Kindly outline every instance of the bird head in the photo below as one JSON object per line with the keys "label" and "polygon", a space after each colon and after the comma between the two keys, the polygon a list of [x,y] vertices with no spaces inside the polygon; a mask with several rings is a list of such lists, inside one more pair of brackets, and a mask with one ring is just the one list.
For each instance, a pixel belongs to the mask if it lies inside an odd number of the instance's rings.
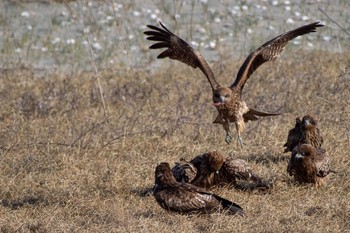
{"label": "bird head", "polygon": [[315,149],[312,145],[308,144],[302,144],[298,146],[293,153],[294,153],[296,158],[298,159],[302,159],[313,154]]}
{"label": "bird head", "polygon": [[213,94],[213,102],[214,106],[219,107],[223,105],[231,99],[232,95],[232,90],[229,88],[225,87],[221,87],[221,88],[216,89]]}
{"label": "bird head", "polygon": [[155,183],[159,185],[159,184],[163,184],[169,182],[176,181],[173,175],[172,174],[171,169],[169,163],[162,162],[164,163],[160,163],[156,168],[155,173]]}
{"label": "bird head", "polygon": [[215,172],[217,175],[219,172],[219,171],[223,164],[224,160],[224,158],[222,154],[216,151],[211,151],[213,152],[208,152],[206,155],[208,163],[209,170],[212,172]]}
{"label": "bird head", "polygon": [[311,129],[313,127],[317,126],[317,122],[313,117],[309,115],[305,115],[302,119],[302,124],[303,128],[307,129]]}

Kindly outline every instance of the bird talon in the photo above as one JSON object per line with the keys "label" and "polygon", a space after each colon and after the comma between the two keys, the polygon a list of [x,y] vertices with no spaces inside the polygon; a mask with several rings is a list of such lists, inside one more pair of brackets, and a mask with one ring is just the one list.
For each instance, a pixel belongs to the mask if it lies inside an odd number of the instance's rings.
{"label": "bird talon", "polygon": [[232,141],[232,136],[230,134],[226,134],[225,142],[228,144],[230,144]]}
{"label": "bird talon", "polygon": [[245,144],[241,137],[238,137],[237,141],[238,143],[241,147],[242,149],[244,144]]}

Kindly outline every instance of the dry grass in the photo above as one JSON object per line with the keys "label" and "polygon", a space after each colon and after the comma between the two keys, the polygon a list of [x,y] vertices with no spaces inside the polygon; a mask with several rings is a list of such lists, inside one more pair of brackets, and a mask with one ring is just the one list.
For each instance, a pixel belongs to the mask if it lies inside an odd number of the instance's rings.
{"label": "dry grass", "polygon": [[[105,118],[97,84],[90,72],[68,76],[56,73],[44,78],[36,78],[29,70],[3,72],[0,79],[0,200],[0,228],[2,232],[212,232],[341,232],[350,231],[350,184],[349,180],[350,124],[350,87],[349,54],[334,54],[323,52],[299,52],[302,56],[298,58],[287,50],[280,61],[273,64],[264,65],[248,82],[243,96],[250,106],[263,110],[285,112],[283,116],[265,119],[249,124],[243,137],[247,145],[242,150],[235,144],[229,146],[224,143],[224,132],[220,126],[211,124],[217,113],[211,105],[210,86],[199,71],[194,71],[181,64],[161,61],[174,66],[155,73],[130,71],[123,74],[109,70],[100,74],[102,87],[104,91],[108,114]],[[163,160],[172,163],[182,157],[189,158],[209,150],[219,150],[227,154],[248,160],[257,173],[267,178],[278,177],[276,185],[270,193],[249,192],[230,189],[216,189],[217,193],[240,204],[248,214],[246,218],[215,214],[207,216],[187,216],[167,212],[159,207],[153,197],[145,192],[153,185],[154,167]],[[319,121],[325,140],[325,147],[332,157],[332,165],[339,172],[332,176],[328,186],[320,189],[295,185],[287,175],[286,170],[289,155],[282,153],[288,130],[294,125],[294,118],[308,113],[314,114]],[[229,84],[241,61],[229,61],[223,65],[224,71],[218,79],[223,84]],[[214,73],[221,73],[217,67]]]}

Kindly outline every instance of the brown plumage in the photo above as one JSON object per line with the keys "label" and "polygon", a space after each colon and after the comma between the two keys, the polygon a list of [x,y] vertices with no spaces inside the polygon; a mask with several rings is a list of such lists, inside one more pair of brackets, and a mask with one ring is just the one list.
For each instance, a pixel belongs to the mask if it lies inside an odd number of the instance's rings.
{"label": "brown plumage", "polygon": [[[230,157],[225,158],[221,153],[216,151],[205,153],[202,155],[197,156],[189,162],[183,163],[184,167],[178,166],[178,164],[173,168],[173,173],[177,181],[187,182],[203,188],[210,188],[214,186],[223,184],[228,185],[236,185],[238,180],[252,181],[260,187],[268,187],[268,184],[264,182],[261,178],[252,171],[249,165],[246,161],[241,159],[237,159]],[[196,175],[192,172],[196,169],[197,171]],[[194,177],[193,179],[187,179],[189,176]],[[186,169],[190,167],[193,169]],[[178,172],[174,172],[175,170]]]}
{"label": "brown plumage", "polygon": [[215,185],[226,184],[232,185],[236,185],[238,180],[252,181],[260,187],[269,187],[269,185],[264,181],[256,174],[253,172],[248,163],[248,162],[242,159],[240,159],[230,158],[230,157],[225,160],[223,165],[218,174],[214,178],[215,182],[214,180]]}
{"label": "brown plumage", "polygon": [[267,113],[258,111],[248,107],[241,97],[243,87],[250,76],[259,66],[266,62],[275,60],[283,50],[283,49],[288,42],[298,36],[310,33],[315,32],[317,27],[324,26],[317,22],[309,24],[287,32],[278,36],[267,42],[250,54],[243,63],[238,72],[235,80],[231,86],[227,87],[222,87],[216,80],[212,70],[204,58],[199,52],[195,50],[186,42],[169,30],[160,22],[161,28],[151,25],[147,25],[151,30],[143,32],[148,35],[147,39],[158,42],[149,47],[153,49],[168,48],[156,57],[158,58],[168,58],[180,61],[194,68],[199,67],[207,78],[211,86],[213,93],[213,101],[219,113],[213,123],[223,124],[222,125],[226,133],[225,142],[230,144],[232,140],[230,129],[230,122],[234,122],[238,136],[237,140],[242,147],[243,142],[240,134],[244,131],[245,126],[245,122],[257,120],[259,116],[268,116],[281,115],[274,113]]}
{"label": "brown plumage", "polygon": [[285,153],[289,151],[293,151],[294,147],[298,145],[300,142],[303,136],[302,135],[301,121],[299,117],[297,117],[295,127],[290,130],[289,130],[288,134],[287,141],[284,145],[284,147],[286,147],[284,151]]}
{"label": "brown plumage", "polygon": [[221,168],[224,162],[224,156],[220,153],[216,151],[210,151],[212,152],[205,153],[196,157],[189,162],[194,165],[193,166],[197,168],[197,173],[195,177],[191,182],[193,184],[200,187],[209,188],[216,184],[214,184],[214,176],[218,174],[219,174]]}
{"label": "brown plumage", "polygon": [[167,210],[182,213],[208,213],[224,211],[231,214],[236,214],[243,215],[244,213],[242,208],[238,205],[230,201],[216,195],[202,188],[186,183],[176,181],[172,173],[168,163],[161,163],[156,167],[155,174],[155,182],[154,195],[157,202],[160,206]]}
{"label": "brown plumage", "polygon": [[316,122],[315,118],[310,115],[305,115],[302,119],[296,118],[296,123],[294,128],[289,131],[287,141],[284,145],[284,147],[286,147],[284,152],[293,151],[293,150],[297,145],[304,144],[310,144],[315,147],[317,148],[321,148],[323,141],[320,130],[318,127],[317,120]]}
{"label": "brown plumage", "polygon": [[325,178],[329,173],[334,172],[330,168],[330,159],[326,151],[320,148],[316,148],[309,144],[302,144],[295,147],[293,151],[288,165],[287,170],[290,176],[294,176],[294,180],[300,183],[312,183],[316,185],[316,187],[323,186],[326,182]]}
{"label": "brown plumage", "polygon": [[172,172],[177,181],[181,182],[190,183],[191,183],[194,178],[196,177],[197,173],[197,168],[191,163],[186,161],[185,159],[181,158],[179,162],[176,162],[174,167],[172,168]]}

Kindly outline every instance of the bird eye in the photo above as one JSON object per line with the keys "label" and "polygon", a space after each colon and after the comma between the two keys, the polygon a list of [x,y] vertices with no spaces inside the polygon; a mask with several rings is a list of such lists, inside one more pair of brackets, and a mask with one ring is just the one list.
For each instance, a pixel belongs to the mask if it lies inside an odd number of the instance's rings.
{"label": "bird eye", "polygon": [[231,95],[227,94],[223,97],[227,98]]}

